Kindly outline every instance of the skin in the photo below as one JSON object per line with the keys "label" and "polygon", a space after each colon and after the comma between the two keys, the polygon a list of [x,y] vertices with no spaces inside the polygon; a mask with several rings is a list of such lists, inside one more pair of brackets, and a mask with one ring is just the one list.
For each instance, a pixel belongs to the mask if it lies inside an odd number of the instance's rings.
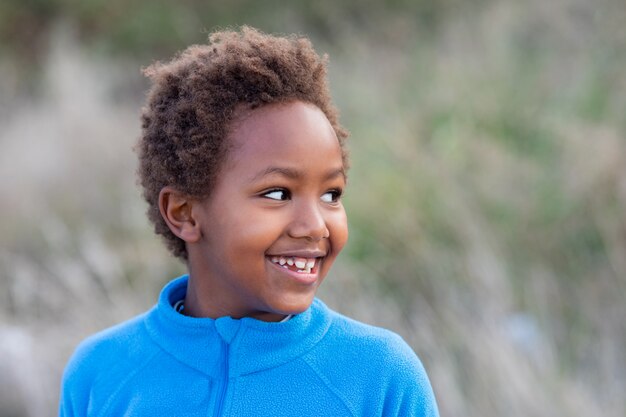
{"label": "skin", "polygon": [[[251,317],[266,321],[279,321],[287,315],[300,313],[310,306],[317,290],[348,238],[347,218],[340,197],[346,182],[340,146],[334,131],[323,112],[313,105],[295,101],[289,103],[267,105],[240,115],[228,137],[231,147],[212,194],[204,200],[190,199],[169,186],[162,189],[159,200],[161,213],[172,231],[186,242],[190,277],[185,302],[185,314],[197,317]],[[301,273],[276,265],[271,258],[280,257],[316,258],[315,267],[308,273]]]}

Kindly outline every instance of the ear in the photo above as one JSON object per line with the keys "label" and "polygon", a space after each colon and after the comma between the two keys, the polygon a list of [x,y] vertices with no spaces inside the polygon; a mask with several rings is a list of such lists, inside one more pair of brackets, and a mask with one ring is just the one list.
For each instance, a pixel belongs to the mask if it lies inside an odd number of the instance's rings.
{"label": "ear", "polygon": [[200,239],[201,235],[200,225],[194,217],[192,209],[194,201],[188,196],[169,186],[165,186],[160,192],[159,197],[159,209],[162,216],[171,231],[178,237],[187,243],[195,243]]}

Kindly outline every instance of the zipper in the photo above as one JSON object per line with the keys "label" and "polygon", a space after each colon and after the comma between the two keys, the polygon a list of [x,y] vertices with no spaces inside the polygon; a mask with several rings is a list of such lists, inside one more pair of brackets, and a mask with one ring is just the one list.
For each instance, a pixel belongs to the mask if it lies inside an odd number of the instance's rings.
{"label": "zipper", "polygon": [[222,342],[225,346],[225,352],[222,370],[222,374],[224,375],[223,380],[220,386],[220,389],[218,393],[217,401],[214,416],[220,417],[222,415],[224,402],[228,386],[229,380],[229,355],[230,345],[224,342]]}

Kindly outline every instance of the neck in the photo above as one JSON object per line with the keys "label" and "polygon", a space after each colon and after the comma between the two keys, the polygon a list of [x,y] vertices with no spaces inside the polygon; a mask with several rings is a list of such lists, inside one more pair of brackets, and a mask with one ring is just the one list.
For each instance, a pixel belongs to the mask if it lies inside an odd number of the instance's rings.
{"label": "neck", "polygon": [[237,319],[248,317],[267,322],[279,322],[285,319],[289,315],[284,314],[254,310],[244,311],[238,311],[229,306],[228,303],[221,303],[208,297],[203,296],[203,294],[210,294],[214,293],[209,286],[205,285],[199,280],[194,280],[190,272],[188,282],[186,295],[184,301],[184,309],[182,313],[187,316],[201,318],[209,318],[216,319],[220,317],[228,316]]}

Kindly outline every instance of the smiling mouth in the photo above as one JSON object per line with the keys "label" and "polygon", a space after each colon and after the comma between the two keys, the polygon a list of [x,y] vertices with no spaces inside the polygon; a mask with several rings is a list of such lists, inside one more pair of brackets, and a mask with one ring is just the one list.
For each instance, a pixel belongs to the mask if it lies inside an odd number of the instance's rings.
{"label": "smiling mouth", "polygon": [[316,272],[318,263],[320,258],[310,258],[294,257],[276,256],[272,256],[268,258],[272,262],[283,268],[288,269],[294,272],[305,274],[310,274]]}

